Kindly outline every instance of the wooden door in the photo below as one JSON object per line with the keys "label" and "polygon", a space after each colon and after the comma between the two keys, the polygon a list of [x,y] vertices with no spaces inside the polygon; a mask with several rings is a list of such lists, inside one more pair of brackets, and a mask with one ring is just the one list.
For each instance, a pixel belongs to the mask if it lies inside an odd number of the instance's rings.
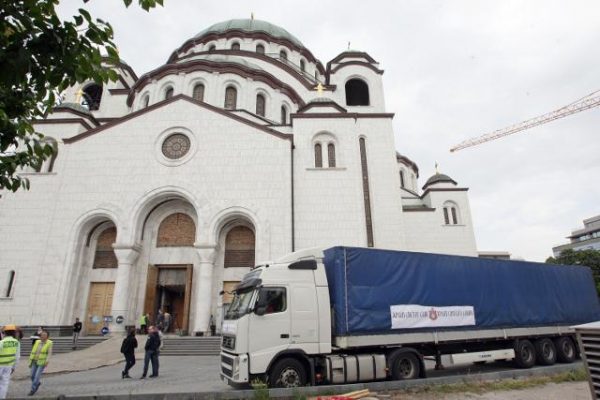
{"label": "wooden door", "polygon": [[[157,301],[158,283],[159,269],[153,265],[149,265],[147,275],[146,290],[143,314],[149,314],[152,319],[157,312]],[[138,319],[141,316],[137,315]]]}
{"label": "wooden door", "polygon": [[84,324],[85,330],[84,330],[87,335],[99,335],[104,323],[103,317],[111,314],[112,301],[114,290],[114,282],[91,282],[90,287],[87,305],[86,320]]}
{"label": "wooden door", "polygon": [[185,294],[183,308],[183,320],[181,326],[182,330],[189,333],[188,328],[189,330],[189,316],[191,300],[192,284],[192,279],[193,265],[186,265],[186,279]]}

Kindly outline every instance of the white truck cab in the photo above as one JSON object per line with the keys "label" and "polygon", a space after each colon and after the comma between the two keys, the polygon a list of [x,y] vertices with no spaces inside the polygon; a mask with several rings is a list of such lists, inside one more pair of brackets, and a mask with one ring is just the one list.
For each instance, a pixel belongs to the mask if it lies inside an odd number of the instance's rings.
{"label": "white truck cab", "polygon": [[306,375],[311,369],[309,354],[326,354],[331,352],[331,324],[329,296],[325,271],[322,264],[323,254],[321,249],[310,249],[291,254],[274,262],[257,266],[245,276],[235,291],[234,298],[224,317],[222,328],[221,374],[223,379],[233,384],[250,383],[254,377],[265,377],[268,371],[272,371],[280,360],[287,360],[286,364],[302,363],[302,371],[306,376],[295,376],[299,372],[294,369],[289,369],[287,378],[290,383],[297,379],[299,384],[308,380]]}

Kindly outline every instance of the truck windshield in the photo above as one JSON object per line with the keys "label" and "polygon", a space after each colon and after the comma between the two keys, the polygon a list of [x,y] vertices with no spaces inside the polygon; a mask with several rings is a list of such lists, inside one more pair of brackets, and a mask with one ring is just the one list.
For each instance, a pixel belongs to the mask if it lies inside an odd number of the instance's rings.
{"label": "truck windshield", "polygon": [[249,312],[251,307],[251,302],[255,290],[253,288],[249,288],[248,290],[240,292],[235,292],[233,300],[226,313],[225,318],[230,320],[234,319],[238,319]]}

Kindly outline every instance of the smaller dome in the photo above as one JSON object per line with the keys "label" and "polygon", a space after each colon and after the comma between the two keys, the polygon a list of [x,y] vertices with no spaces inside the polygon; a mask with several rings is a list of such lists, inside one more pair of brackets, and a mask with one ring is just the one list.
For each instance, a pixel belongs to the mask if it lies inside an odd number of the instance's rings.
{"label": "smaller dome", "polygon": [[326,103],[335,102],[333,99],[326,97],[317,97],[310,100],[309,103]]}
{"label": "smaller dome", "polygon": [[439,183],[451,183],[457,186],[457,182],[447,175],[438,173],[436,173],[428,179],[423,187],[423,189],[431,185]]}
{"label": "smaller dome", "polygon": [[92,115],[88,108],[80,104],[71,102],[64,102],[54,107],[54,110],[58,111],[58,110],[66,108],[66,109],[70,109],[90,115]]}

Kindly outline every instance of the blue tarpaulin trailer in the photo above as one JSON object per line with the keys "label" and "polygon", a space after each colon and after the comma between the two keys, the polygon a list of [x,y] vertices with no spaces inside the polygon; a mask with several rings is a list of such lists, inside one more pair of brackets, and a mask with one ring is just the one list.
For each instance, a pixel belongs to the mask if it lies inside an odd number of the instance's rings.
{"label": "blue tarpaulin trailer", "polygon": [[[569,326],[600,320],[600,307],[590,268],[582,266],[571,266],[411,252],[347,247],[334,247],[324,251],[324,264],[328,281],[333,321],[333,336],[373,335],[421,332],[430,330],[443,331]],[[456,317],[446,326],[441,322],[446,316]]]}

